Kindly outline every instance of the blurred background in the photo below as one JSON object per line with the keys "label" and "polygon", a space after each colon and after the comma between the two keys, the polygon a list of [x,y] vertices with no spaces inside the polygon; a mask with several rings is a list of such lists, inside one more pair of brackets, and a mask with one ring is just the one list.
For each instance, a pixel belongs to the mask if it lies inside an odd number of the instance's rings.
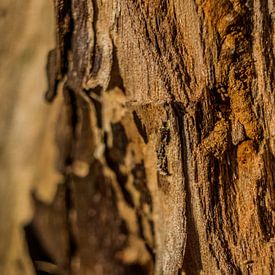
{"label": "blurred background", "polygon": [[43,98],[47,85],[46,80],[46,60],[48,51],[54,47],[54,23],[53,0],[0,0],[0,96],[1,100],[0,117],[0,242],[0,274],[10,275],[17,274],[33,274],[33,269],[28,254],[23,228],[30,220],[32,216],[31,194],[34,190],[43,201],[51,201],[59,178],[54,169],[53,165],[55,156],[54,143],[54,122],[58,107],[58,101],[51,105],[46,104]]}

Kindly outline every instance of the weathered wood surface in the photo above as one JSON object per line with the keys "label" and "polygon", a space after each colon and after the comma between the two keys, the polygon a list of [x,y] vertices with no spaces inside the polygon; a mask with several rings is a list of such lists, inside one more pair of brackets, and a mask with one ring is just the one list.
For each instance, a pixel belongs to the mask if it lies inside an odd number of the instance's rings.
{"label": "weathered wood surface", "polygon": [[54,203],[50,207],[35,198],[36,213],[28,232],[35,231],[50,259],[60,272],[76,274],[265,274],[274,274],[274,223],[275,135],[274,70],[274,14],[272,1],[211,0],[159,1],[141,1],[55,0],[57,26],[56,47],[49,57],[49,90],[46,97],[49,101],[62,100],[56,130],[56,142],[60,153],[55,165],[66,180],[61,184]]}

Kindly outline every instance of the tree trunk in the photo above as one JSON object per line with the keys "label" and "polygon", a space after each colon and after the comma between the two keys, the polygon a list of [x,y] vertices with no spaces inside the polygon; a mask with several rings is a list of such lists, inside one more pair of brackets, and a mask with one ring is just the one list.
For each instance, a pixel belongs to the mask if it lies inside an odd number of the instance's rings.
{"label": "tree trunk", "polygon": [[30,252],[37,270],[66,274],[233,274],[274,274],[275,145],[274,48],[274,16],[272,0],[255,1],[230,0],[142,1],[55,0],[56,34],[56,48],[49,53],[48,64],[49,89],[45,98],[59,105],[59,114],[56,124],[56,140],[59,156],[56,161],[56,167],[63,176],[53,202],[48,205],[34,195],[35,213],[32,223],[25,228]]}
{"label": "tree trunk", "polygon": [[56,151],[52,137],[53,133],[52,126],[55,122],[54,112],[56,108],[51,105],[47,105],[42,99],[42,91],[46,89],[47,83],[45,77],[45,57],[49,49],[54,46],[54,19],[51,0],[0,0],[0,7],[0,112],[0,237],[0,275],[27,275],[32,274],[32,264],[28,256],[22,226],[32,217],[32,209],[29,196],[29,190],[36,186],[40,197],[44,200],[50,201],[56,187],[56,180],[61,177],[53,168],[52,164]]}

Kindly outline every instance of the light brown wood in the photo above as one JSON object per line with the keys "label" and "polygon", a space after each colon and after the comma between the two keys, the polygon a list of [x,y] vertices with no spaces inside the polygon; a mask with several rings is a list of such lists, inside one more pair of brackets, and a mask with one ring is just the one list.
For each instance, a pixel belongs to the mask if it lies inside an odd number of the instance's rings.
{"label": "light brown wood", "polygon": [[[56,146],[58,153],[56,168],[63,177],[54,200],[50,205],[34,195],[35,215],[26,232],[33,238],[36,234],[42,251],[49,256],[33,259],[37,269],[47,266],[56,268],[63,274],[145,274],[169,275],[180,274],[274,274],[275,125],[274,80],[274,9],[272,1],[265,0],[257,1],[228,0],[142,1],[55,0],[56,34],[56,48],[48,63],[49,89],[46,98],[59,106],[59,115],[56,121]],[[30,251],[34,251],[34,245],[29,241]]]}

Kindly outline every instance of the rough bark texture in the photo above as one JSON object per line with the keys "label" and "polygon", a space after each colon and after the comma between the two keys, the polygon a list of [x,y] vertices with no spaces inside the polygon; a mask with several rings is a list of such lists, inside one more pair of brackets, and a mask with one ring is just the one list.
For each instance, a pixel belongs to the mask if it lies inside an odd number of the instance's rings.
{"label": "rough bark texture", "polygon": [[64,178],[51,205],[43,203],[34,194],[35,212],[33,221],[26,229],[30,252],[37,268],[67,274],[217,274],[274,274],[275,124],[274,79],[274,14],[272,1],[264,0],[259,1],[225,0],[145,1],[55,0],[55,12],[57,25],[56,48],[50,52],[48,62],[49,89],[46,95],[48,101],[58,100],[60,108],[56,130],[56,143],[60,154],[55,165]]}

